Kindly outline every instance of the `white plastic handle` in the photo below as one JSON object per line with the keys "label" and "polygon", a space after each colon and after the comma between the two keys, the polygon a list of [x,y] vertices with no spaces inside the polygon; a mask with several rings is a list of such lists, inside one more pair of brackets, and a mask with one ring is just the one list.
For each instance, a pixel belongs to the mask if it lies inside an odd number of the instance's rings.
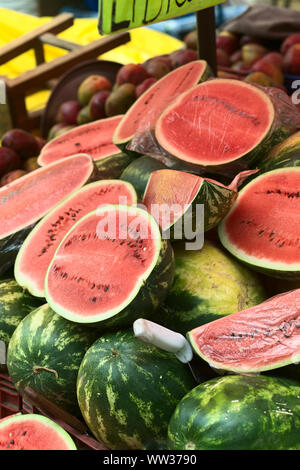
{"label": "white plastic handle", "polygon": [[190,362],[193,357],[193,352],[191,346],[184,336],[153,322],[141,318],[135,321],[133,325],[134,335],[144,343],[151,344],[163,350],[173,353],[181,362],[186,363]]}

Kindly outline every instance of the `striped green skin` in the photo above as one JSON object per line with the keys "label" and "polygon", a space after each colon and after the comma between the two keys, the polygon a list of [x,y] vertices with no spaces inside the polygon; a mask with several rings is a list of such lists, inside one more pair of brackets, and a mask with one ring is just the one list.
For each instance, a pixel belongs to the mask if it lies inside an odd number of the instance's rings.
{"label": "striped green skin", "polygon": [[53,312],[47,304],[45,304],[28,315],[24,318],[14,332],[10,341],[7,353],[7,365],[10,377],[17,389],[21,392],[28,385],[68,412],[77,416],[81,417],[76,396],[76,382],[79,367],[85,353],[94,341],[98,338],[99,334],[93,330],[68,321]]}
{"label": "striped green skin", "polygon": [[257,276],[229,256],[220,248],[211,242],[206,241],[202,249],[198,251],[186,251],[182,245],[174,246],[175,258],[175,274],[173,284],[163,305],[155,314],[157,322],[168,328],[173,329],[185,335],[189,331],[199,326],[225,316],[259,304],[266,299],[266,294]]}
{"label": "striped green skin", "polygon": [[168,449],[173,450],[300,450],[300,444],[299,428],[300,424],[300,383],[284,379],[260,376],[228,376],[220,378],[216,378],[198,386],[186,395],[177,407],[170,421],[168,431]]}
{"label": "striped green skin", "polygon": [[266,172],[275,169],[286,167],[296,167],[300,166],[300,133],[298,132],[282,142],[282,143],[274,147],[270,153],[260,162],[259,166],[262,172]]}
{"label": "striped green skin", "polygon": [[120,153],[118,154],[109,156],[105,158],[95,161],[96,166],[98,170],[98,179],[116,179],[120,178],[121,174],[134,159],[126,153]]}
{"label": "striped green skin", "polygon": [[7,346],[13,333],[24,317],[41,305],[41,301],[29,294],[12,279],[0,281],[0,341],[3,341]]}
{"label": "striped green skin", "polygon": [[134,187],[136,191],[139,198],[142,199],[145,190],[149,179],[152,172],[158,170],[167,168],[163,163],[151,157],[147,156],[141,156],[132,162],[123,172],[120,177],[120,179],[131,183]]}
{"label": "striped green skin", "polygon": [[110,449],[124,450],[131,449],[150,449],[165,448],[166,444],[168,423],[178,403],[184,395],[196,385],[188,367],[177,360],[174,355],[143,343],[136,338],[131,330],[126,330],[113,333],[107,333],[97,340],[87,352],[79,369],[77,387],[77,395],[82,414],[92,433]]}

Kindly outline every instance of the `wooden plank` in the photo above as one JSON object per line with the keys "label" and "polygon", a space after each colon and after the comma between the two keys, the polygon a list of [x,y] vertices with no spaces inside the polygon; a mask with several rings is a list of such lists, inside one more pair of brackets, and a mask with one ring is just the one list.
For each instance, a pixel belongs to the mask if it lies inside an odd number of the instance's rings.
{"label": "wooden plank", "polygon": [[34,47],[36,40],[41,36],[47,33],[57,34],[72,26],[74,22],[74,15],[70,14],[61,14],[56,17],[51,21],[37,28],[32,31],[21,36],[1,47],[0,52],[0,65],[5,63],[10,60],[19,55]]}
{"label": "wooden plank", "polygon": [[64,50],[71,51],[76,49],[80,47],[85,47],[75,43],[62,39],[50,33],[49,33],[42,35],[39,39],[41,43],[57,47]]}
{"label": "wooden plank", "polygon": [[215,75],[217,75],[217,68],[216,45],[216,34],[215,13],[215,9],[216,8],[212,7],[207,9],[199,11],[196,14],[197,23],[198,43],[198,54],[200,59],[206,60],[212,69]]}
{"label": "wooden plank", "polygon": [[53,78],[57,77],[66,72],[67,70],[81,62],[95,58],[106,52],[127,42],[130,40],[130,33],[120,33],[114,35],[105,37],[91,43],[83,48],[85,49],[80,48],[75,50],[50,62],[43,64],[32,70],[25,72],[21,75],[13,79],[8,80],[9,86],[12,88],[15,95],[23,93],[26,89],[26,93],[42,85],[47,81]]}

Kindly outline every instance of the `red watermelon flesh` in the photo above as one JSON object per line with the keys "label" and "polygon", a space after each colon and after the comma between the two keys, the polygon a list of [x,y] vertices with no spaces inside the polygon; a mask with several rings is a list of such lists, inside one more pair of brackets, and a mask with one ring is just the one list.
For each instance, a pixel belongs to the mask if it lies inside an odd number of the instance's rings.
{"label": "red watermelon flesh", "polygon": [[259,305],[240,312],[217,320],[188,332],[188,337],[195,351],[199,355],[213,367],[239,373],[256,372],[270,370],[300,361],[300,288],[293,291],[276,296]]}
{"label": "red watermelon flesh", "polygon": [[55,311],[71,321],[77,321],[81,323],[94,323],[112,317],[127,306],[137,294],[156,265],[159,255],[161,239],[159,229],[153,218],[145,211],[132,206],[102,206],[97,210],[86,215],[75,224],[62,241],[48,269],[45,282],[46,300]]}
{"label": "red watermelon flesh", "polygon": [[120,122],[123,116],[119,115],[111,118],[106,118],[84,125],[77,127],[52,140],[44,146],[38,160],[39,165],[44,166],[63,158],[79,153],[85,153],[89,155],[96,161],[108,156],[120,153],[120,149],[113,144],[113,135],[117,126]]}
{"label": "red watermelon flesh", "polygon": [[157,122],[155,133],[158,143],[170,154],[187,162],[203,166],[214,166],[227,164],[248,155],[252,151],[268,136],[274,121],[274,107],[269,97],[258,88],[247,83],[228,79],[215,79],[203,83],[180,95],[162,114]]}
{"label": "red watermelon flesh", "polygon": [[94,165],[91,159],[88,155],[76,155],[66,161],[60,161],[48,166],[47,168],[40,168],[16,180],[0,189],[0,240],[33,224],[39,220],[50,210],[63,199],[82,186],[90,179],[94,171]]}
{"label": "red watermelon flesh", "polygon": [[29,291],[33,295],[40,297],[44,297],[44,286],[45,276],[49,265],[60,242],[69,230],[80,218],[104,204],[125,204],[132,205],[137,203],[137,197],[134,189],[131,184],[117,180],[103,180],[87,185],[74,193],[60,204],[47,215],[40,222],[31,232],[20,249],[15,264],[15,277],[18,283]]}
{"label": "red watermelon flesh", "polygon": [[271,171],[256,178],[241,191],[236,202],[227,216],[220,226],[219,231],[220,238],[224,246],[233,254],[240,259],[256,268],[270,270],[270,274],[285,276],[285,272],[290,272],[292,277],[296,278],[300,271],[300,252],[299,247],[300,219],[300,168],[287,168]]}
{"label": "red watermelon flesh", "polygon": [[0,450],[76,450],[76,447],[70,435],[60,426],[53,421],[41,415],[33,414],[24,415],[18,414],[0,420]]}

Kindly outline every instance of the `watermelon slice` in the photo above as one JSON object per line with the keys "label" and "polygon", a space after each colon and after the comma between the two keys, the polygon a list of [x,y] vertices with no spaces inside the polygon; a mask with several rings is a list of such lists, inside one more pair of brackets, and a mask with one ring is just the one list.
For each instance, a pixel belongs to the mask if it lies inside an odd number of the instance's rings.
{"label": "watermelon slice", "polygon": [[195,352],[212,366],[216,368],[239,373],[253,373],[275,369],[300,361],[300,288],[293,291],[276,296],[259,305],[214,321],[193,330],[187,335]]}
{"label": "watermelon slice", "polygon": [[273,135],[275,119],[275,108],[269,96],[259,88],[244,82],[228,79],[214,79],[201,84],[182,94],[163,112],[156,124],[155,135],[158,142],[167,152],[184,162],[205,168],[211,172],[222,171],[225,167],[228,171],[232,167],[242,169],[248,168],[250,163],[256,160],[261,150],[267,151],[270,146],[274,145]]}
{"label": "watermelon slice", "polygon": [[[192,218],[192,232],[202,230],[207,231],[213,228],[223,219],[230,209],[237,197],[238,186],[249,176],[256,172],[256,170],[251,170],[240,173],[228,187],[216,181],[185,172],[167,169],[163,169],[152,172],[144,194],[143,202],[149,212],[155,217],[163,232],[170,231],[170,236],[174,239],[175,223],[179,229],[178,232],[178,238],[184,237],[184,230],[187,226],[184,219]],[[204,226],[199,224],[202,220],[196,220],[196,215],[197,209],[200,205],[204,205]]]}
{"label": "watermelon slice", "polygon": [[66,235],[60,244],[48,269],[45,281],[46,300],[55,312],[71,321],[106,326],[129,326],[141,314],[150,315],[163,301],[173,280],[174,270],[174,253],[167,240],[162,240],[159,228],[155,220],[145,210],[133,206],[117,205],[105,205],[86,215],[77,222]]}
{"label": "watermelon slice", "polygon": [[50,419],[42,415],[34,414],[29,414],[25,415],[17,414],[0,420],[0,450],[77,450],[74,442],[69,434],[59,425]]}
{"label": "watermelon slice", "polygon": [[45,276],[49,265],[59,244],[65,235],[78,219],[90,212],[97,209],[100,205],[107,204],[117,204],[121,203],[125,204],[132,205],[137,203],[137,197],[134,189],[131,184],[117,180],[104,180],[89,184],[74,193],[53,209],[48,215],[44,217],[36,227],[32,230],[19,251],[15,264],[15,277],[18,283],[32,294],[38,297],[44,297],[44,286]]}
{"label": "watermelon slice", "polygon": [[14,181],[10,184],[0,188],[0,274],[4,273],[7,269],[13,265],[17,253],[25,238],[36,223],[57,204],[62,200],[94,178],[95,167],[93,162],[89,156],[84,154],[78,154],[67,160],[63,160],[54,163],[44,168],[38,169]]}
{"label": "watermelon slice", "polygon": [[119,115],[111,118],[107,118],[92,122],[82,126],[78,126],[52,140],[44,146],[38,159],[39,165],[44,166],[63,158],[79,153],[85,153],[89,155],[96,161],[106,157],[120,153],[120,149],[113,144],[112,140],[115,129],[120,122],[123,116]]}
{"label": "watermelon slice", "polygon": [[156,121],[160,115],[169,104],[182,93],[211,76],[211,72],[206,61],[199,60],[181,66],[169,73],[159,80],[140,96],[123,117],[116,129],[113,138],[114,143],[123,150],[125,151],[128,143],[134,138],[135,134],[141,135],[150,132],[154,129]]}
{"label": "watermelon slice", "polygon": [[233,255],[255,269],[276,277],[290,279],[300,279],[300,243],[299,239],[300,227],[300,167],[284,168],[268,172],[254,179],[242,189],[236,201],[228,215],[219,226],[219,235],[222,243]]}

